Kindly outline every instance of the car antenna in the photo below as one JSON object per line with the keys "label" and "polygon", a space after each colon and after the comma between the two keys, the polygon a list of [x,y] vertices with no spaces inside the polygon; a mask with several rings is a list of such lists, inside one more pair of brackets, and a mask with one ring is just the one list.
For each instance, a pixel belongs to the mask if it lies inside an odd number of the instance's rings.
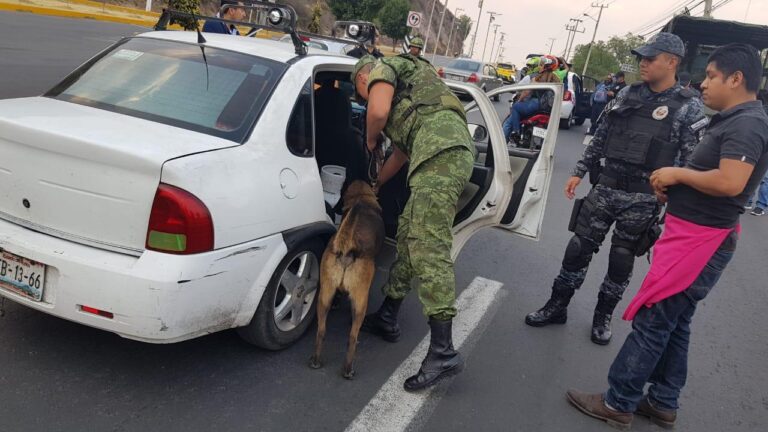
{"label": "car antenna", "polygon": [[204,45],[207,41],[200,30],[198,20],[196,15],[192,12],[192,16],[194,20],[194,23],[197,34],[197,43],[201,50],[202,55],[206,69],[206,93],[209,89],[209,71],[207,59],[205,52],[205,45]]}

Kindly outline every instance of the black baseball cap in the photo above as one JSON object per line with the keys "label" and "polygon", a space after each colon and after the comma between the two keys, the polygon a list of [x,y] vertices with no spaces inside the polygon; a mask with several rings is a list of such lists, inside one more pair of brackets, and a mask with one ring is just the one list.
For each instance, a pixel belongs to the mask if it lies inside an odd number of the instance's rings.
{"label": "black baseball cap", "polygon": [[662,53],[667,53],[675,55],[681,58],[685,56],[685,46],[682,40],[678,36],[671,33],[661,32],[649,39],[647,44],[631,51],[635,55],[641,57],[654,57]]}

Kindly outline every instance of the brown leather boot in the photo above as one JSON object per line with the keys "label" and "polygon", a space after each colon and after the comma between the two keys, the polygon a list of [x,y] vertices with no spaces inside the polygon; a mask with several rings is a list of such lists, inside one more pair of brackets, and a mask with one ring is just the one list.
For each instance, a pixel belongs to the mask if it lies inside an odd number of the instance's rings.
{"label": "brown leather boot", "polygon": [[651,422],[665,429],[673,429],[676,421],[676,411],[661,410],[653,406],[648,397],[646,395],[638,405],[635,413],[649,418]]}
{"label": "brown leather boot", "polygon": [[588,394],[573,390],[568,390],[566,396],[571,404],[585,414],[591,417],[601,420],[618,429],[626,430],[630,428],[633,418],[633,413],[624,413],[608,408],[605,403],[603,394]]}

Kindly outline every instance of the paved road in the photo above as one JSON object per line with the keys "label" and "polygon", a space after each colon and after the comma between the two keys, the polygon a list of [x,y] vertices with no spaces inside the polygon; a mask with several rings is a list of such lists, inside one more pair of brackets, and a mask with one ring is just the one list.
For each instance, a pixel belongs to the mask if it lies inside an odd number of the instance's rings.
{"label": "paved road", "polygon": [[[277,353],[264,352],[246,345],[231,331],[173,345],[155,346],[130,341],[7,303],[7,316],[0,320],[0,431],[157,431],[262,431],[343,431],[428,331],[416,298],[407,299],[402,315],[404,337],[399,344],[388,344],[364,335],[359,346],[358,379],[348,383],[337,374],[344,352],[348,319],[343,309],[330,315],[326,368],[316,372],[305,367],[313,343],[308,336],[290,349]],[[457,261],[458,287],[467,287],[477,275],[505,284],[486,331],[472,335],[467,370],[434,398],[432,415],[417,419],[426,431],[600,431],[613,429],[580,415],[566,403],[563,394],[568,387],[603,391],[607,369],[630,327],[627,322],[616,321],[614,343],[602,348],[589,342],[589,327],[597,290],[607,265],[605,249],[595,260],[583,290],[574,299],[568,325],[535,330],[522,324],[524,314],[540,306],[545,300],[569,236],[564,227],[571,207],[559,191],[581,150],[582,130],[560,131],[554,175],[541,242],[535,243],[492,229],[480,233],[468,243]],[[689,383],[682,400],[678,431],[764,431],[768,422],[768,348],[765,309],[768,304],[765,263],[768,252],[768,219],[743,217],[744,233],[737,255],[715,291],[701,305],[694,322]],[[140,30],[135,27],[0,12],[0,98],[39,95],[71,69],[119,37]],[[630,292],[635,292],[648,265],[639,261]],[[658,431],[645,420],[637,418],[633,431]],[[371,304],[378,305],[380,294],[375,292]]]}

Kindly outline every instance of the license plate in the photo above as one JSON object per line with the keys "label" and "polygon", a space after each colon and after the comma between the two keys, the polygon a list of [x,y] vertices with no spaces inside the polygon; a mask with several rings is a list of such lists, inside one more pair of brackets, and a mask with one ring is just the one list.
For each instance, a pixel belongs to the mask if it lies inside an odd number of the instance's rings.
{"label": "license plate", "polygon": [[448,74],[447,77],[452,80],[459,81],[463,81],[463,77],[461,76],[456,75],[452,75]]}
{"label": "license plate", "polygon": [[42,264],[0,249],[0,288],[22,295],[36,301],[41,301],[44,287],[46,266]]}
{"label": "license plate", "polygon": [[547,129],[536,127],[534,127],[533,130],[533,135],[540,138],[545,139],[547,134]]}

